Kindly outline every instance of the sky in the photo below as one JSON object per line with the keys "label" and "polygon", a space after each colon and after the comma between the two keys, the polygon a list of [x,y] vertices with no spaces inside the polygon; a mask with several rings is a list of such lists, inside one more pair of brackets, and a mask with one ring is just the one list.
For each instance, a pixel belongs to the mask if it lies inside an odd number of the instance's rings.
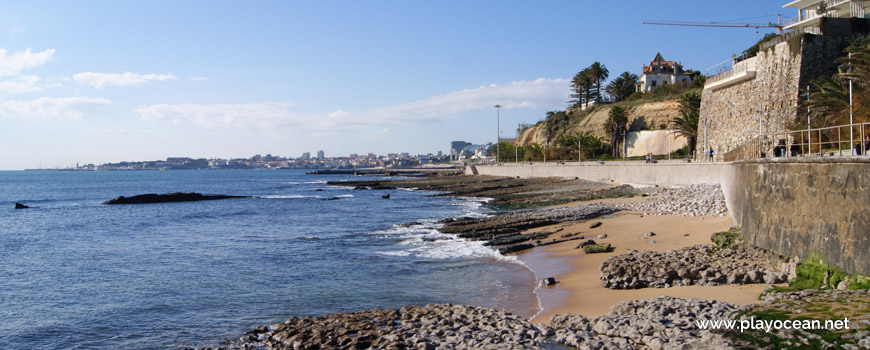
{"label": "sky", "polygon": [[0,6],[0,169],[71,167],[80,164],[164,159],[168,157],[245,158],[258,154],[293,157],[323,149],[327,157],[357,154],[408,152],[414,155],[449,151],[449,141],[493,142],[499,130],[503,137],[515,137],[518,122],[536,123],[550,110],[564,110],[570,97],[569,79],[596,60],[607,66],[613,78],[625,70],[637,74],[660,51],[665,59],[681,62],[687,69],[703,70],[743,51],[772,29],[717,28],[643,25],[642,20],[717,21],[765,23],[797,15],[796,10],[780,8],[786,1],[540,1],[452,0],[430,1],[385,0],[353,1],[4,1]]}

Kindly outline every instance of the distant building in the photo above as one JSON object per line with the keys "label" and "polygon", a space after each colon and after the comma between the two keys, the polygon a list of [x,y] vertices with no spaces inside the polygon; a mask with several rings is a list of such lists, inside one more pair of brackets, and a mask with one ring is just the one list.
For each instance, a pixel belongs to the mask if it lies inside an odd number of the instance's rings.
{"label": "distant building", "polygon": [[[833,23],[827,24],[821,18],[859,18],[866,19],[870,8],[870,2],[863,0],[839,0],[835,1],[825,0],[795,0],[783,5],[783,8],[796,8],[798,11],[798,16],[788,19],[783,22],[783,29],[806,33],[821,35],[827,34],[843,36],[845,35],[834,33],[842,29],[837,27],[836,21],[827,21]],[[842,22],[848,27],[855,26],[850,22]]]}
{"label": "distant building", "polygon": [[300,158],[301,160],[306,161],[310,160],[310,152],[304,152]]}
{"label": "distant building", "polygon": [[472,144],[464,141],[452,141],[450,144],[450,152],[451,160],[454,161],[458,160],[462,153],[464,149]]}
{"label": "distant building", "polygon": [[639,78],[639,82],[637,84],[636,91],[643,92],[649,92],[661,86],[670,84],[687,83],[691,81],[691,76],[683,71],[682,65],[673,61],[668,61],[664,60],[661,54],[659,52],[648,66],[643,66],[643,71]]}
{"label": "distant building", "polygon": [[323,150],[319,150],[318,152],[317,150],[317,159],[319,160],[323,160],[325,159],[325,155]]}

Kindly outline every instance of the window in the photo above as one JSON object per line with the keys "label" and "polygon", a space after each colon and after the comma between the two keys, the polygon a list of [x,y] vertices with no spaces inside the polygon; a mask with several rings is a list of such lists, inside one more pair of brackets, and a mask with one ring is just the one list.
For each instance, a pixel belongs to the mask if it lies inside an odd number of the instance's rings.
{"label": "window", "polygon": [[656,87],[657,81],[653,80],[651,83],[652,88],[653,87]]}

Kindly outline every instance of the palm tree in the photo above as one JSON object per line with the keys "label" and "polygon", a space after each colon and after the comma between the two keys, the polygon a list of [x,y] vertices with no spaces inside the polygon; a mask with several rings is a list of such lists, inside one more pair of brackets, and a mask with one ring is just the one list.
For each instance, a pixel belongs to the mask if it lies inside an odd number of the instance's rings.
{"label": "palm tree", "polygon": [[543,154],[543,150],[540,144],[536,143],[532,143],[525,148],[524,157],[527,160],[536,160],[540,158]]}
{"label": "palm tree", "polygon": [[611,152],[613,157],[618,157],[619,155],[620,145],[626,129],[628,121],[627,113],[623,107],[618,105],[615,105],[610,108],[609,117],[605,125],[606,129],[609,131],[610,135]]}
{"label": "palm tree", "polygon": [[826,114],[825,125],[829,125],[833,123],[838,123],[842,117],[848,113],[849,103],[849,92],[844,86],[841,80],[831,77],[822,77],[815,81],[815,88],[810,97],[809,106],[812,110]]}
{"label": "palm tree", "polygon": [[626,71],[606,86],[605,91],[614,98],[616,103],[625,99],[635,91],[637,82],[639,78],[637,75]]}
{"label": "palm tree", "polygon": [[671,120],[671,124],[674,126],[676,133],[681,135],[687,139],[688,147],[690,155],[694,153],[696,145],[698,133],[698,127],[700,115],[701,94],[696,90],[689,90],[681,98],[679,102],[681,116]]}
{"label": "palm tree", "polygon": [[596,153],[603,148],[603,143],[604,143],[602,139],[591,134],[586,132],[580,132],[578,135],[580,145],[582,149],[583,158],[588,159],[594,157]]}
{"label": "palm tree", "polygon": [[588,67],[589,73],[596,88],[596,103],[601,103],[601,84],[606,81],[609,76],[609,72],[607,68],[602,64],[597,61]]}

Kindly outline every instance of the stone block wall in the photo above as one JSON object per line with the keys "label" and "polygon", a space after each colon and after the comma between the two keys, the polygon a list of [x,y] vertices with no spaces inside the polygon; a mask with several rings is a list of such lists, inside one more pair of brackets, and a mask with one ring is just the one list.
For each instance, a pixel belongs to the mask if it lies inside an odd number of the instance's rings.
{"label": "stone block wall", "polygon": [[810,159],[782,158],[773,160],[734,162],[734,176],[722,180],[734,182],[723,186],[729,208],[736,224],[742,228],[748,242],[757,247],[773,251],[785,256],[803,259],[813,253],[822,255],[831,264],[850,274],[870,275],[870,194],[870,159],[846,158],[822,158]]}
{"label": "stone block wall", "polygon": [[[698,132],[697,155],[706,155],[709,148],[714,149],[714,154],[719,156],[756,137],[761,133],[786,132],[797,118],[805,115],[803,108],[798,101],[800,93],[806,89],[807,84],[821,76],[836,73],[837,64],[833,60],[841,55],[843,50],[849,41],[849,37],[818,36],[806,34],[797,36],[757,53],[756,78],[719,89],[707,89],[703,90]],[[768,148],[773,148],[773,142],[767,142]]]}

